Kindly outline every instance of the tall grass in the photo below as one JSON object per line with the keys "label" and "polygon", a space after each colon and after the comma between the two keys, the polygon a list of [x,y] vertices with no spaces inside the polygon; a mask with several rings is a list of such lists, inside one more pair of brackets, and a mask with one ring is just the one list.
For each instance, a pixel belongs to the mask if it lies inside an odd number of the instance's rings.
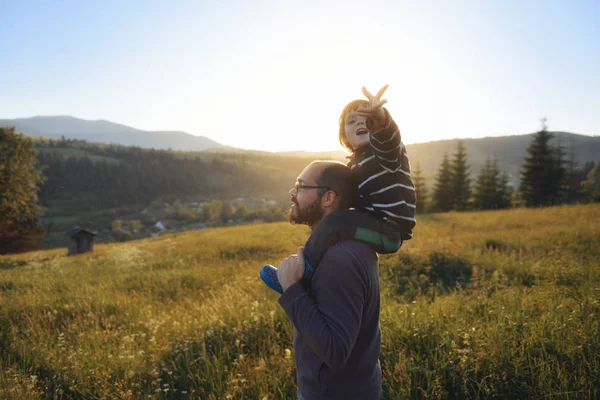
{"label": "tall grass", "polygon": [[[264,263],[276,263],[306,241],[308,229],[281,223],[195,231],[125,243],[95,246],[95,253],[66,258],[64,249],[0,257],[0,399],[140,399],[144,398],[259,399],[294,398],[296,390],[292,342],[293,326],[277,303],[277,295],[262,283],[257,274]],[[419,398],[520,398],[598,398],[600,394],[600,205],[421,216],[414,239],[404,244],[399,253],[379,259],[382,288],[382,361],[384,399]]]}

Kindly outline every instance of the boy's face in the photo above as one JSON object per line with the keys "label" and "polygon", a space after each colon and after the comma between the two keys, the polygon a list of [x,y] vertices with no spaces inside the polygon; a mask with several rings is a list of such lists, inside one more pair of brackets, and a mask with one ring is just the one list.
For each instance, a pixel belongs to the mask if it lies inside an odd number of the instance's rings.
{"label": "boy's face", "polygon": [[353,150],[359,149],[365,146],[369,143],[369,134],[366,127],[366,117],[358,115],[353,111],[346,116],[344,130],[347,140],[351,146]]}

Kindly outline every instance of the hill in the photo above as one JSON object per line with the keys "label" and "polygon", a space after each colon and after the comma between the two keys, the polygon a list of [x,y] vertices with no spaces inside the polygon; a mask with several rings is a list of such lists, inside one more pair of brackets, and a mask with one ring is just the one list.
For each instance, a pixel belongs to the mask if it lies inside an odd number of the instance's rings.
{"label": "hill", "polygon": [[[500,169],[508,172],[513,185],[518,185],[520,180],[520,169],[525,157],[527,148],[532,140],[534,133],[530,134],[469,139],[453,139],[411,144],[406,145],[413,169],[418,163],[425,177],[431,185],[445,153],[452,157],[460,140],[465,145],[472,179],[477,176],[489,157],[497,157]],[[554,143],[562,146],[568,160],[571,156],[579,166],[591,162],[600,163],[600,137],[577,134],[566,132],[551,132],[554,136]],[[330,159],[345,161],[347,153],[343,151],[334,151],[312,152],[306,151],[264,152],[236,149],[235,154],[246,154],[252,157],[268,159],[276,156],[307,159]],[[219,154],[226,154],[231,152],[227,149],[217,149],[212,151]]]}
{"label": "hill", "polygon": [[147,148],[168,149],[187,151],[201,151],[213,148],[225,148],[229,147],[203,136],[195,136],[185,132],[177,131],[146,131],[104,120],[91,121],[68,116],[37,116],[23,119],[0,119],[0,126],[15,126],[17,131],[33,136],[58,139],[62,136],[73,139],[85,140],[89,142],[111,143],[129,146],[135,146]]}
{"label": "hill", "polygon": [[[418,161],[426,177],[433,178],[439,167],[445,152],[450,156],[455,153],[458,142],[462,141],[465,146],[470,166],[471,176],[475,177],[483,167],[488,157],[497,157],[500,168],[506,170],[511,176],[513,183],[518,184],[520,177],[519,171],[523,163],[527,148],[531,142],[534,134],[532,134],[472,139],[454,139],[406,145],[413,169]],[[580,166],[588,162],[600,163],[600,136],[589,136],[564,132],[551,132],[554,136],[554,143],[562,146],[568,158],[572,155],[574,159]]]}
{"label": "hill", "polygon": [[[230,399],[295,398],[296,390],[292,341],[294,328],[277,302],[278,295],[259,280],[259,271],[264,263],[276,263],[296,250],[307,239],[307,228],[280,223],[193,231],[120,244],[97,245],[92,253],[67,258],[66,248],[0,257],[0,399],[86,398],[171,399],[185,398]],[[600,334],[600,271],[598,267],[600,231],[600,203],[591,205],[486,212],[436,214],[421,216],[413,239],[405,243],[398,254],[380,257],[383,400],[403,398],[502,398],[506,399],[597,398],[600,394]]]}
{"label": "hill", "polygon": [[[145,131],[105,120],[90,121],[68,116],[57,116],[43,117],[39,116],[25,119],[0,119],[0,125],[14,125],[18,131],[29,135],[55,139],[61,136],[98,143],[109,143],[146,148],[165,149],[184,152],[212,151],[218,153],[246,154],[254,159],[262,157],[266,159],[276,156],[307,159],[333,159],[344,161],[347,153],[340,151],[309,152],[300,150],[296,151],[272,152],[238,149],[223,145],[206,137],[193,135],[178,131]],[[514,185],[518,185],[520,178],[519,173],[527,148],[534,134],[530,134],[470,139],[452,139],[406,145],[413,167],[419,164],[426,179],[432,183],[444,153],[453,154],[459,141],[463,142],[466,148],[472,176],[476,176],[484,166],[488,157],[497,157],[500,168],[507,171]],[[587,162],[600,162],[600,137],[563,132],[552,132],[555,136],[555,142],[562,145],[566,154],[581,165]]]}

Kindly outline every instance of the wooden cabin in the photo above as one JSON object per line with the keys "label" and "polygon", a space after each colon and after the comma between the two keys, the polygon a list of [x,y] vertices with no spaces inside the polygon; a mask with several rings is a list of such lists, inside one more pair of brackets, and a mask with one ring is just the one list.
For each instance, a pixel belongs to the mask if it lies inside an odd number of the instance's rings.
{"label": "wooden cabin", "polygon": [[70,231],[65,234],[74,240],[69,246],[68,251],[68,255],[72,255],[84,253],[93,251],[93,246],[94,236],[96,236],[96,232],[95,232],[77,227]]}

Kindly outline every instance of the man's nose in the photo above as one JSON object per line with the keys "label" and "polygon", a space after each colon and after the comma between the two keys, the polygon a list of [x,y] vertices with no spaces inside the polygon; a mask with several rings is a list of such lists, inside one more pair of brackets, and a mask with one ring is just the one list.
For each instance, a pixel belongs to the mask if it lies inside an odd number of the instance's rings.
{"label": "man's nose", "polygon": [[295,187],[293,187],[289,190],[288,194],[289,193],[293,200],[294,196],[296,190]]}

